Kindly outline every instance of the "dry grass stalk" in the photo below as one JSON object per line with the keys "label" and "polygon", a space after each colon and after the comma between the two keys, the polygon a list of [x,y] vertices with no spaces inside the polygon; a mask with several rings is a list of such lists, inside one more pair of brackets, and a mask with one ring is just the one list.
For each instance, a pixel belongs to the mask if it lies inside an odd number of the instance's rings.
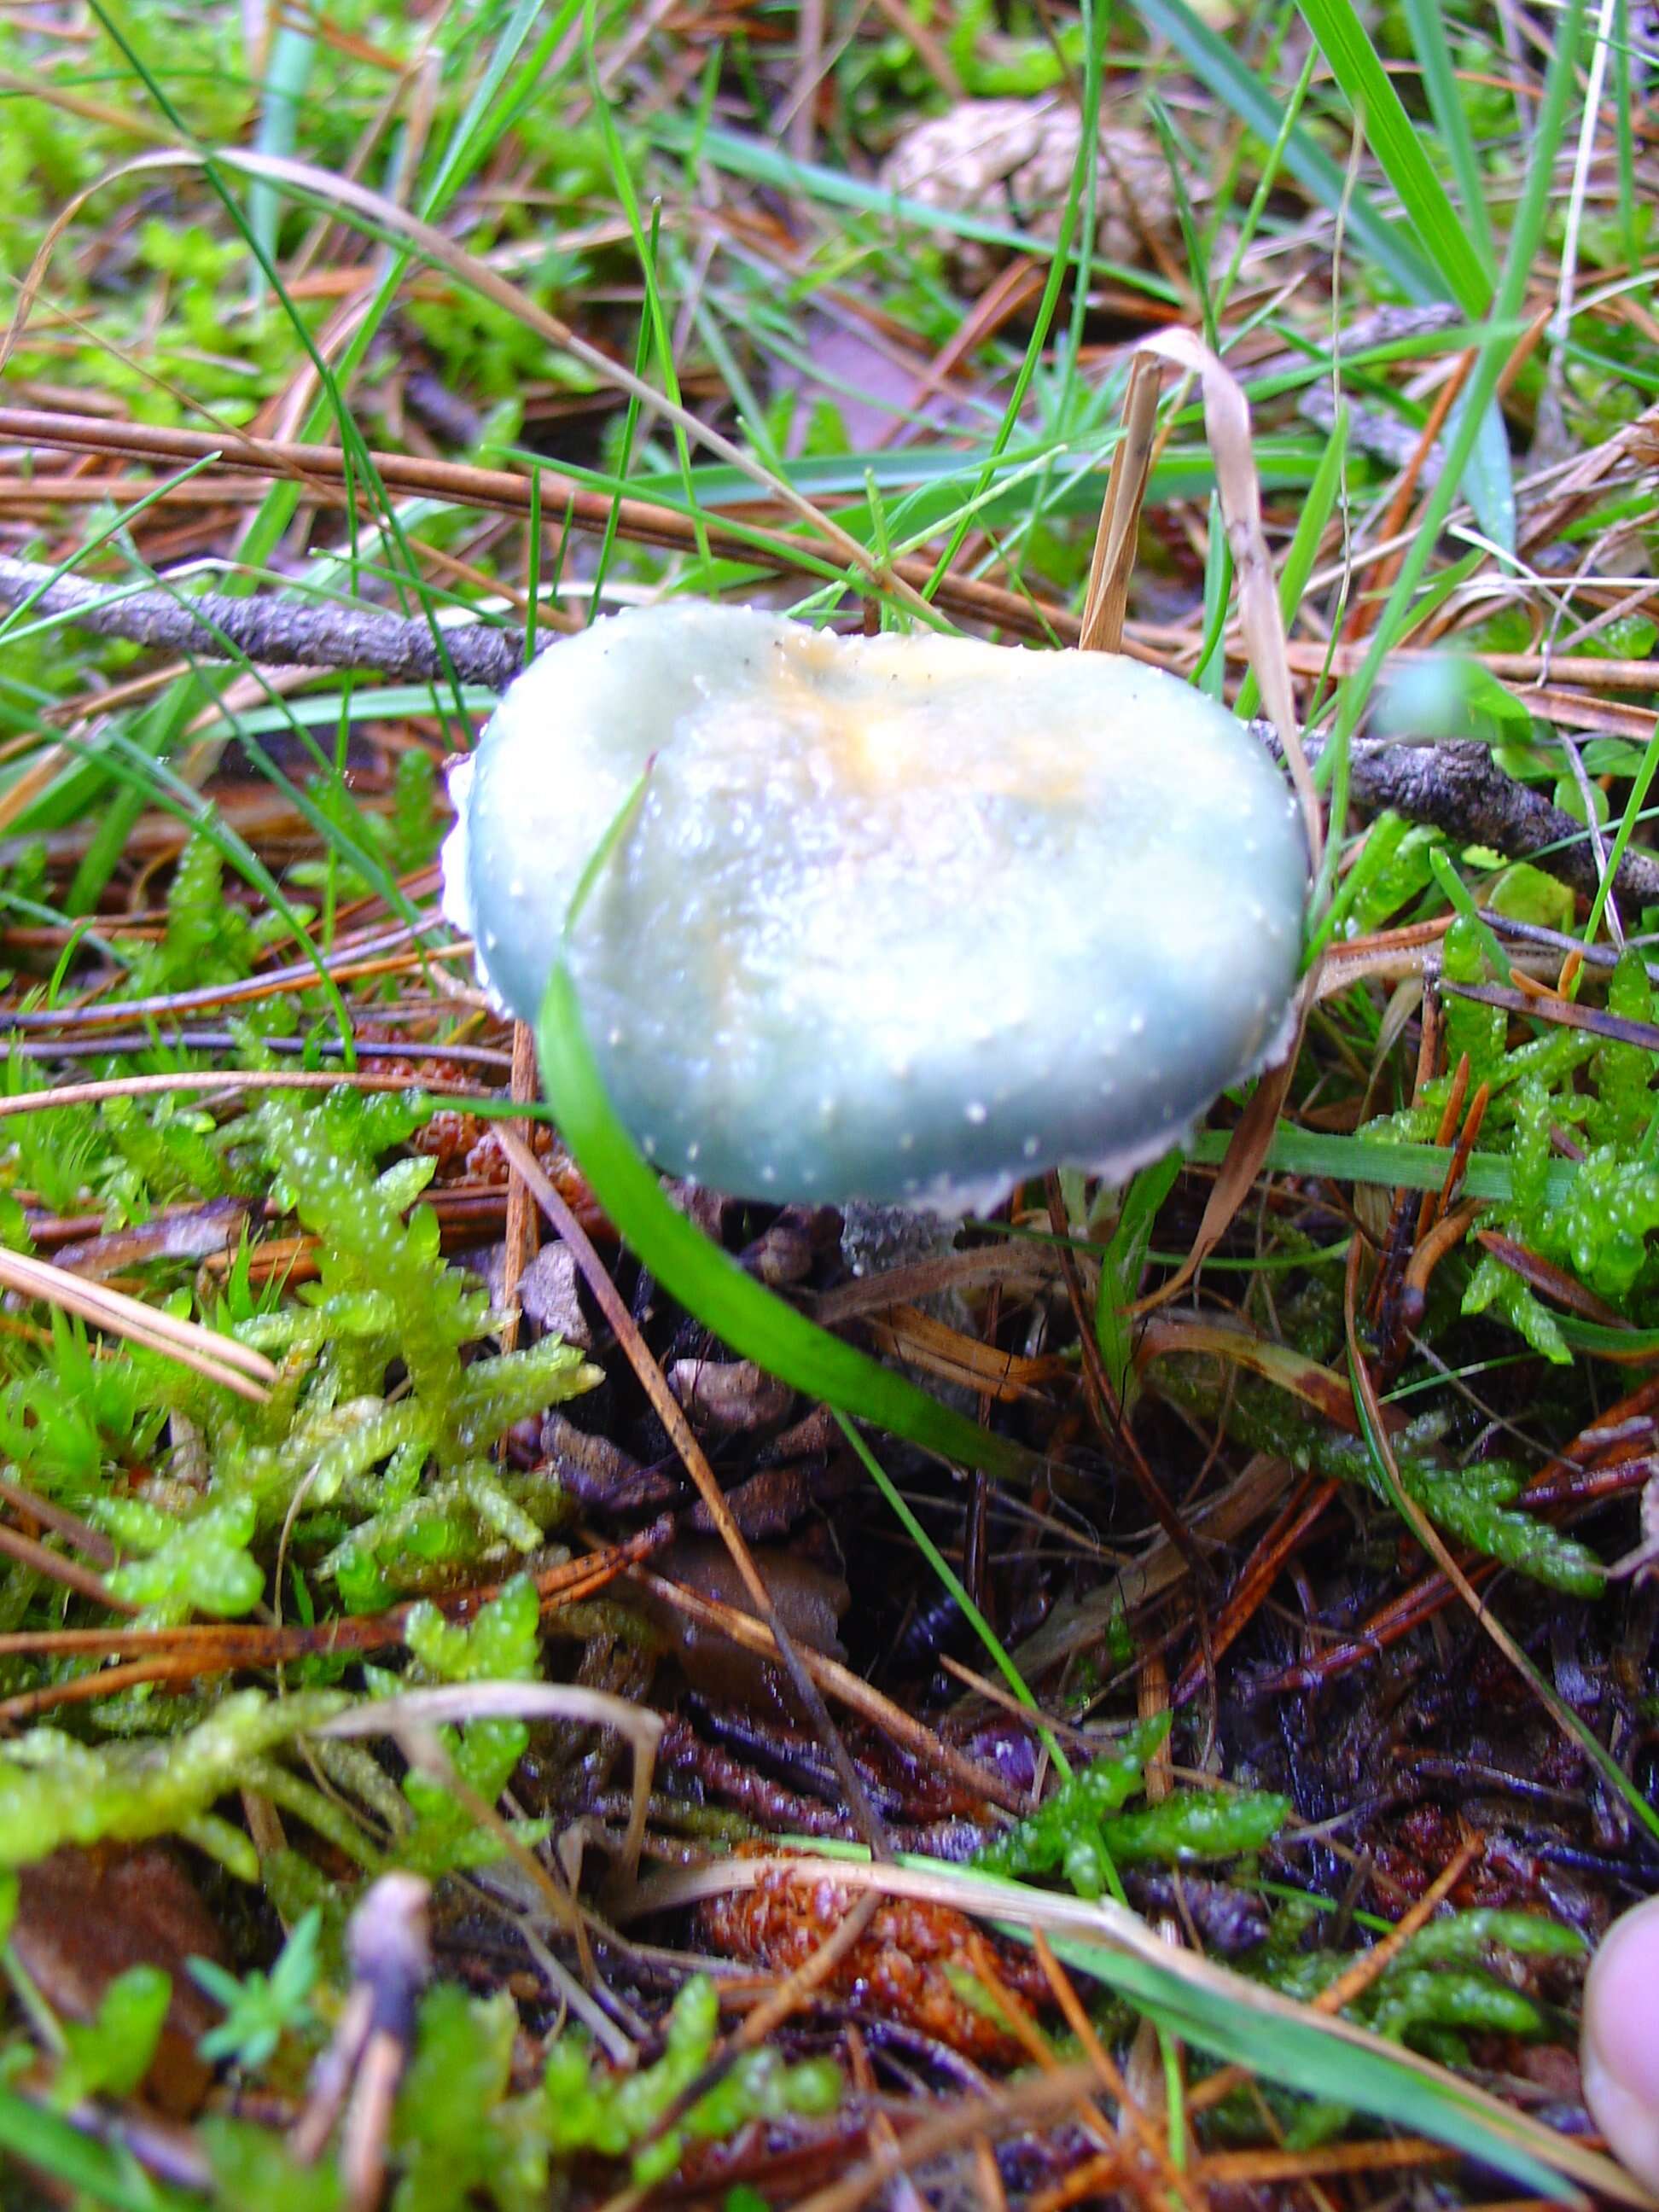
{"label": "dry grass stalk", "polygon": [[[339,448],[260,439],[232,428],[217,434],[52,410],[0,408],[0,441],[149,460],[179,467],[233,450],[242,465],[255,474],[301,482],[313,502],[343,507],[349,463]],[[388,493],[430,496],[486,510],[527,517],[532,505],[532,483],[527,473],[374,451],[368,459]],[[538,473],[547,509],[568,517],[571,527],[602,536],[610,526],[622,537],[681,551],[696,550],[696,533],[689,519],[674,509],[641,500],[609,498],[546,470]],[[940,580],[932,594],[937,607],[957,616],[1039,641],[1075,643],[1079,630],[1077,617],[1058,604],[954,572]],[[750,520],[742,534],[713,523],[702,524],[708,544],[715,555],[793,574],[813,565],[813,550],[805,542]],[[916,591],[933,585],[934,562],[928,557],[908,555],[891,564],[899,580]],[[1136,646],[1138,656],[1161,665],[1173,656],[1160,648]]]}
{"label": "dry grass stalk", "polygon": [[1279,734],[1288,769],[1300,800],[1312,870],[1317,873],[1323,849],[1323,816],[1302,746],[1283,623],[1263,526],[1249,409],[1243,387],[1219,358],[1187,329],[1170,328],[1140,341],[1140,349],[1169,361],[1200,379],[1222,514],[1237,578],[1241,624],[1269,719]]}
{"label": "dry grass stalk", "polygon": [[[776,474],[578,334],[503,277],[483,258],[457,246],[447,234],[377,191],[295,158],[222,149],[215,158],[228,167],[284,187],[324,205],[349,210],[378,234],[402,239],[429,263],[447,270],[471,291],[505,311],[548,343],[580,363],[604,385],[625,392],[653,415],[668,421],[796,516],[847,569],[889,592],[917,615],[932,621],[932,611],[912,585],[889,571],[856,539]],[[0,345],[0,370],[15,349],[59,240],[92,197],[118,179],[158,170],[203,168],[207,155],[179,149],[137,156],[108,172],[69,199],[47,229],[21,288],[9,328]]]}
{"label": "dry grass stalk", "polygon": [[[800,1650],[801,1662],[822,1691],[924,1761],[944,1772],[982,1801],[1018,1814],[1030,1810],[1025,1795],[991,1769],[977,1764],[838,1661],[809,1648]],[[630,1569],[630,1578],[697,1624],[718,1631],[744,1649],[769,1662],[779,1659],[778,1648],[765,1622],[647,1570]]]}
{"label": "dry grass stalk", "polygon": [[[246,1070],[228,1069],[97,1079],[0,1098],[0,1120],[18,1114],[99,1103],[110,1098],[192,1092],[234,1094],[240,1091],[353,1089],[366,1091],[401,1091],[411,1088],[409,1076],[346,1072]],[[433,1096],[469,1098],[495,1095],[483,1086],[435,1082],[417,1086]]]}
{"label": "dry grass stalk", "polygon": [[1175,2161],[1166,2136],[1159,2132],[1133,2094],[1113,2055],[1102,2040],[1074,1986],[1041,1929],[1034,1933],[1035,1950],[1066,2021],[1099,2077],[1103,2091],[1118,2106],[1121,2131],[1130,2135],[1153,2166],[1164,2187],[1191,2212],[1202,2212],[1204,2199],[1187,2173]]}
{"label": "dry grass stalk", "polygon": [[136,1612],[138,1608],[114,1596],[103,1577],[94,1570],[52,1550],[48,1546],[0,1521],[0,1553],[63,1587],[116,1612]]}
{"label": "dry grass stalk", "polygon": [[277,1371],[264,1356],[219,1333],[173,1317],[141,1302],[47,1262],[10,1251],[0,1251],[0,1285],[76,1314],[94,1326],[164,1354],[253,1403],[264,1403]]}
{"label": "dry grass stalk", "polygon": [[[0,1633],[0,1656],[115,1656],[125,1652],[187,1656],[204,1670],[217,1666],[274,1667],[316,1654],[378,1650],[398,1644],[415,1606],[435,1601],[409,1600],[380,1613],[345,1617],[310,1625],[270,1626],[218,1621],[180,1623],[151,1629],[54,1629]],[[544,1616],[597,1595],[626,1566],[641,1561],[672,1535],[672,1521],[665,1516],[620,1543],[558,1564],[533,1576]],[[444,1595],[434,1601],[444,1613],[467,1619],[501,1592],[500,1584]]]}
{"label": "dry grass stalk", "polygon": [[1131,361],[1124,401],[1122,430],[1113,457],[1100,514],[1078,642],[1081,650],[1115,652],[1121,649],[1135,550],[1136,532],[1152,459],[1159,383],[1158,368],[1147,354],[1137,353]]}
{"label": "dry grass stalk", "polygon": [[[517,1300],[522,1271],[536,1255],[537,1212],[530,1192],[516,1166],[510,1161],[506,1215],[504,1271],[501,1303],[507,1312],[499,1335],[502,1352],[516,1350],[520,1318]],[[533,1036],[527,1024],[514,1023],[510,1092],[514,1103],[533,1103],[538,1091]],[[532,1133],[527,1121],[507,1124],[515,1138],[528,1148]]]}
{"label": "dry grass stalk", "polygon": [[[556,1721],[616,1731],[629,1743],[634,1755],[630,1817],[621,1861],[624,1878],[631,1883],[644,1839],[654,1762],[665,1723],[654,1711],[631,1700],[585,1686],[499,1680],[454,1684],[405,1692],[337,1716],[319,1733],[343,1738],[391,1734],[412,1756],[428,1760],[436,1728],[481,1717],[511,1717],[535,1721]],[[459,1788],[447,1757],[438,1778],[447,1789]],[[560,1892],[562,1917],[575,1915],[574,1902]]]}

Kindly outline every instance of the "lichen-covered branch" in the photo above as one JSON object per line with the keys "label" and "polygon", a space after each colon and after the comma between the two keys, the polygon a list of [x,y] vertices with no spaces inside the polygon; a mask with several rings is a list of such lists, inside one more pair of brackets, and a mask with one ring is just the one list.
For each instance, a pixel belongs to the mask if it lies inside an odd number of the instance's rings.
{"label": "lichen-covered branch", "polygon": [[[1408,820],[1441,830],[1461,843],[1489,846],[1512,860],[1528,860],[1575,890],[1593,897],[1599,882],[1595,856],[1582,824],[1535,789],[1506,775],[1486,744],[1468,740],[1442,740],[1422,745],[1360,739],[1351,749],[1350,797],[1352,804],[1368,815],[1389,809]],[[1659,904],[1659,861],[1644,851],[1626,848],[1613,885],[1622,897],[1636,906]],[[1310,741],[1307,750],[1316,757],[1318,746]]]}
{"label": "lichen-covered branch", "polygon": [[452,670],[459,680],[501,690],[524,664],[524,632],[473,621],[441,627],[370,608],[262,594],[241,598],[216,593],[182,595],[161,588],[128,590],[55,575],[50,568],[0,556],[0,605],[17,605],[28,599],[33,616],[68,616],[78,627],[154,647],[218,660],[242,659],[271,667],[360,668],[400,680],[444,680]]}

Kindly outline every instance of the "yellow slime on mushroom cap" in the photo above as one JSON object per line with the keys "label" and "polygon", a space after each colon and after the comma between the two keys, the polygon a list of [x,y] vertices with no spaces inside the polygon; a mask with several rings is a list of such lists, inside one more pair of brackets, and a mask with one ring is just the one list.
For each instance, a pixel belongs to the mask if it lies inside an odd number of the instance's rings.
{"label": "yellow slime on mushroom cap", "polygon": [[453,780],[459,824],[445,851],[447,911],[475,935],[485,983],[521,1019],[536,1018],[576,884],[649,763],[643,796],[572,931],[570,967],[600,1073],[635,1139],[662,1165],[746,1195],[836,1204],[855,1197],[957,1211],[993,1201],[1019,1176],[1066,1162],[1120,1175],[1174,1144],[1223,1088],[1263,1066],[1283,1042],[1299,953],[1306,858],[1289,792],[1271,761],[1225,709],[1173,678],[1117,655],[1033,653],[931,635],[844,639],[758,611],[684,601],[615,617],[548,650],[510,690],[473,759]]}

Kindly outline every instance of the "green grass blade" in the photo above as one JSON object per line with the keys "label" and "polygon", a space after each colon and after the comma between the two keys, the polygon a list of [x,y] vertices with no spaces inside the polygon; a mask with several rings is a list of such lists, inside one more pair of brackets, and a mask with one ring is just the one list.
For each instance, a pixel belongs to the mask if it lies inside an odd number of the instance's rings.
{"label": "green grass blade", "polygon": [[[1493,399],[1482,414],[1474,447],[1462,470],[1460,487],[1469,501],[1482,532],[1503,552],[1513,556],[1516,545],[1516,514],[1512,465],[1507,431],[1499,404]],[[1455,407],[1451,419],[1455,433],[1459,416]]]}
{"label": "green grass blade", "polygon": [[[762,141],[723,130],[710,129],[701,134],[701,149],[709,166],[788,196],[908,223],[930,236],[950,235],[994,245],[1038,259],[1076,260],[1077,254],[1070,240],[1048,240],[1015,225],[929,205],[824,165],[800,162]],[[673,153],[685,153],[699,137],[690,118],[664,112],[650,116],[646,125],[653,143]],[[1161,277],[1103,261],[1095,266],[1172,308],[1181,304],[1174,289]]]}
{"label": "green grass blade", "polygon": [[[1055,313],[1079,216],[1085,181],[1094,166],[1103,85],[1103,46],[1108,18],[1103,6],[1097,16],[1085,0],[1085,69],[1080,106],[1081,126],[1078,154],[1060,217],[1055,246],[1024,357],[1012,384],[1005,412],[975,491],[977,497],[990,488],[1003,453],[1012,441],[1028,392],[1040,365]],[[950,570],[970,526],[965,516],[951,528],[924,593],[930,599]]]}
{"label": "green grass blade", "polygon": [[1439,0],[1402,0],[1428,103],[1458,184],[1462,217],[1468,228],[1469,242],[1490,283],[1495,283],[1498,264],[1486,202],[1486,186],[1447,40],[1444,13]]}
{"label": "green grass blade", "polygon": [[1637,222],[1637,200],[1630,11],[1629,0],[1615,0],[1613,40],[1613,101],[1618,185],[1619,235],[1623,258],[1633,268],[1640,264],[1643,248]]}
{"label": "green grass blade", "polygon": [[[1325,1133],[1281,1124],[1271,1140],[1264,1163],[1267,1170],[1343,1182],[1428,1191],[1442,1189],[1453,1158],[1451,1149],[1383,1138]],[[1508,1156],[1475,1152],[1468,1160],[1462,1187],[1468,1197],[1507,1203],[1514,1199],[1512,1164]],[[1232,1136],[1227,1130],[1200,1131],[1187,1148],[1188,1158],[1201,1164],[1219,1165]],[[1558,1206],[1570,1199],[1577,1169],[1573,1162],[1553,1159],[1546,1169],[1545,1191],[1549,1204]]]}
{"label": "green grass blade", "polygon": [[[629,230],[644,285],[647,314],[665,396],[677,410],[683,407],[672,335],[664,307],[654,252],[647,236],[626,153],[623,149],[599,64],[596,0],[586,0],[584,23],[589,94],[599,125],[612,183]],[[705,521],[691,486],[692,454],[683,421],[671,419],[670,428],[684,493],[696,536],[704,591],[712,591],[711,556]]]}
{"label": "green grass blade", "polygon": [[[1027,1945],[1039,1929],[1066,1964],[1113,1989],[1164,2031],[1297,2094],[1335,2104],[1444,2143],[1553,2199],[1572,2198],[1572,2183],[1616,2190],[1621,2174],[1611,2162],[1518,2112],[1433,2062],[1344,2019],[1332,2019],[1240,1974],[1161,1942],[1139,1917],[1103,1901],[1092,1903],[917,1854],[902,1853],[875,1885],[994,1921],[1002,1934]],[[801,1837],[791,1841],[833,1864],[868,1862],[863,1846]],[[1638,2202],[1637,2186],[1628,2184],[1625,2201]]]}
{"label": "green grass blade", "polygon": [[[1112,1988],[1165,2030],[1216,2057],[1247,2068],[1302,2094],[1346,2106],[1455,2148],[1543,2196],[1566,2202],[1575,2191],[1536,2154],[1505,2134],[1449,2075],[1432,2074],[1406,2058],[1332,2033],[1312,2015],[1246,2005],[1221,1990],[1201,1986],[1162,1972],[1149,1961],[1112,1947],[1061,1935],[1049,1937],[1054,1950],[1065,1963]],[[1023,1931],[1011,1922],[1003,1931],[1018,1939]]]}
{"label": "green grass blade", "polygon": [[[963,448],[861,449],[848,453],[791,459],[790,478],[809,498],[822,499],[856,495],[870,477],[884,494],[909,489],[945,500],[954,489],[975,483],[989,446],[977,445]],[[1264,491],[1303,490],[1311,481],[1324,447],[1310,432],[1267,430],[1255,438],[1255,459]],[[1203,498],[1214,483],[1213,459],[1201,445],[1171,442],[1153,468],[1147,494],[1149,503]],[[560,471],[586,488],[629,494],[679,509],[680,485],[677,472],[641,471],[626,483],[562,458]],[[706,511],[753,503],[753,481],[731,467],[712,463],[694,467],[692,479],[698,503]],[[1091,514],[1098,509],[1107,468],[1092,447],[1079,457],[1087,465],[1060,503],[1063,512]],[[1010,447],[1000,465],[1009,471],[1063,458],[1076,447],[1054,442]],[[1310,363],[1305,371],[1262,386],[1264,398],[1302,388],[1329,372],[1328,363]],[[504,455],[527,467],[534,457],[518,447],[504,448]],[[941,508],[918,518],[935,528]],[[842,507],[836,513],[845,526],[850,510]],[[741,527],[737,517],[726,527]]]}
{"label": "green grass blade", "polygon": [[1375,154],[1404,207],[1416,239],[1431,257],[1452,297],[1472,316],[1483,314],[1492,301],[1492,282],[1424,149],[1420,127],[1410,119],[1350,0],[1298,0],[1302,10]]}
{"label": "green grass blade", "polygon": [[[566,0],[549,21],[514,86],[503,92],[503,82],[543,5],[543,0],[520,0],[431,179],[416,203],[423,219],[437,222],[532,95],[550,92],[543,76],[544,64],[580,9],[581,0]],[[411,257],[400,242],[393,240],[373,298],[348,341],[335,370],[323,372],[323,398],[313,408],[299,434],[302,440],[319,437],[331,412],[340,418],[343,435],[349,420],[343,396],[374,343],[404,284]],[[245,560],[258,565],[269,560],[297,507],[302,487],[286,480],[270,485],[244,539]]]}
{"label": "green grass blade", "polygon": [[[294,152],[301,110],[316,56],[318,41],[315,32],[307,25],[283,23],[271,38],[260,119],[254,143],[257,152],[283,156]],[[277,193],[263,182],[250,189],[247,204],[249,225],[262,257],[269,262],[276,256],[280,204]],[[264,290],[263,276],[256,264],[253,289],[256,299]]]}
{"label": "green grass blade", "polygon": [[[1481,315],[1492,301],[1495,269],[1480,179],[1433,0],[1415,0],[1414,15],[1427,14],[1435,27],[1418,48],[1426,84],[1467,199],[1480,214],[1474,228],[1459,215],[1425,150],[1421,128],[1407,114],[1350,0],[1299,0],[1299,4],[1379,161],[1411,220],[1413,234],[1431,255],[1448,291],[1472,318]],[[1462,473],[1465,489],[1486,533],[1507,551],[1515,544],[1514,495],[1506,434],[1498,409],[1489,402],[1481,410],[1480,429]],[[1449,105],[1450,123],[1440,117],[1441,104]]]}
{"label": "green grass blade", "polygon": [[842,1414],[836,1417],[847,1439],[880,1493],[958,1607],[1018,1702],[1032,1714],[1036,1729],[1060,1780],[1071,1778],[1071,1765],[1018,1666],[939,1548],[855,1427]]}
{"label": "green grass blade", "polygon": [[[1310,46],[1285,107],[1279,130],[1263,161],[1243,222],[1239,224],[1225,272],[1218,289],[1215,308],[1218,318],[1223,315],[1274,189],[1291,133],[1296,130],[1312,82],[1317,51]],[[1230,162],[1227,185],[1218,192],[1209,234],[1210,251],[1213,251],[1232,198],[1233,183],[1243,157],[1243,145],[1242,139]],[[1285,23],[1281,19],[1270,54],[1276,55],[1283,38]]]}
{"label": "green grass blade", "polygon": [[1584,941],[1588,945],[1595,941],[1612,887],[1616,879],[1635,826],[1640,819],[1659,763],[1659,725],[1656,728],[1633,781],[1620,824],[1608,854],[1606,870],[1593,901],[1584,933]]}
{"label": "green grass blade", "polygon": [[562,1134],[615,1227],[671,1295],[732,1349],[805,1394],[956,1462],[1012,1480],[1028,1475],[1035,1462],[1021,1447],[988,1432],[881,1364],[810,1322],[746,1273],[671,1204],[609,1102],[586,1036],[575,989],[562,960],[555,968],[537,1030],[544,1088]]}
{"label": "green grass blade", "polygon": [[418,203],[419,211],[427,220],[435,220],[485,159],[532,96],[549,91],[541,78],[542,68],[575,19],[581,0],[566,0],[543,26],[542,33],[514,89],[503,94],[503,86],[545,5],[545,0],[520,0],[502,29],[432,177]]}
{"label": "green grass blade", "polygon": [[[40,585],[0,616],[0,641],[9,636],[15,641],[34,634],[35,629],[61,623],[63,617],[46,617],[38,625],[25,625],[30,611],[60,578],[71,574],[80,563],[109,541],[129,531],[133,522],[177,489],[213,465],[217,457],[205,457],[161,478],[150,491],[123,508],[111,520],[77,545],[74,551],[53,564]],[[133,588],[149,588],[148,577]],[[119,589],[111,586],[111,598],[120,597]]]}

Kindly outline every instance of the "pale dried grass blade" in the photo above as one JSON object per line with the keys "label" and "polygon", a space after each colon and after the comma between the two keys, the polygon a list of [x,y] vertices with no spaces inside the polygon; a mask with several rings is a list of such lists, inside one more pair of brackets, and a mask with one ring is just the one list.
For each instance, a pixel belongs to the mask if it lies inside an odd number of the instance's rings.
{"label": "pale dried grass blade", "polygon": [[230,1069],[223,1071],[183,1071],[170,1073],[94,1079],[0,1097],[0,1119],[29,1112],[54,1110],[61,1107],[99,1103],[110,1098],[188,1093],[349,1089],[369,1091],[418,1090],[432,1097],[477,1097],[483,1086],[447,1083],[410,1084],[406,1075],[345,1071]]}
{"label": "pale dried grass blade", "polygon": [[[1241,625],[1265,705],[1280,735],[1283,754],[1300,803],[1311,869],[1316,876],[1324,847],[1322,809],[1300,738],[1285,635],[1263,529],[1249,405],[1242,387],[1219,357],[1188,331],[1173,326],[1141,340],[1139,351],[1166,360],[1200,380],[1222,514],[1237,578]],[[1191,1250],[1176,1276],[1136,1310],[1163,1303],[1180,1291],[1224,1236],[1260,1172],[1296,1065],[1318,983],[1316,962],[1297,995],[1294,1032],[1284,1057],[1262,1075],[1229,1146]]]}
{"label": "pale dried grass blade", "polygon": [[264,1403],[277,1370],[262,1354],[220,1333],[173,1317],[147,1304],[45,1261],[5,1249],[0,1252],[0,1286],[75,1313],[98,1328],[155,1350],[255,1403]]}
{"label": "pale dried grass blade", "polygon": [[1300,801],[1312,869],[1316,875],[1324,848],[1322,811],[1301,742],[1277,587],[1264,536],[1249,404],[1242,387],[1220,358],[1188,331],[1173,326],[1141,340],[1139,350],[1164,358],[1199,378],[1203,391],[1206,427],[1215,468],[1221,508],[1238,581],[1241,625],[1268,715],[1280,733],[1285,761]]}

